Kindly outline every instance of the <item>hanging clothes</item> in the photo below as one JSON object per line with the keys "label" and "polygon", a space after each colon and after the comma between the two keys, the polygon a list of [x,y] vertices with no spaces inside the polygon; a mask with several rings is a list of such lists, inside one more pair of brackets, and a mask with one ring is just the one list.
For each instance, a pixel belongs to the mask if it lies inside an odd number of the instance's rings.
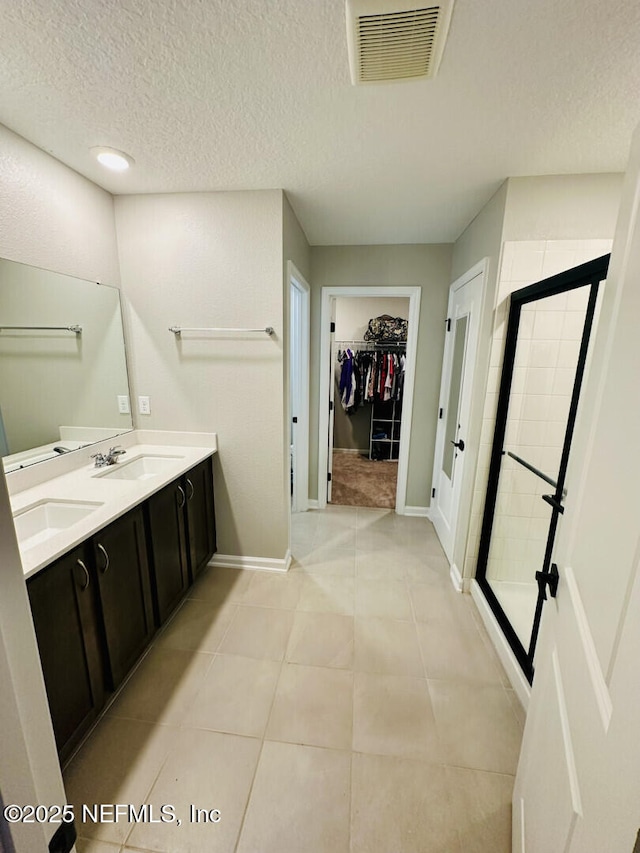
{"label": "hanging clothes", "polygon": [[347,414],[353,414],[363,402],[371,403],[378,401],[390,401],[401,402],[403,392],[406,357],[405,352],[395,347],[355,350],[350,348],[338,350],[338,361],[341,366],[339,384],[340,401]]}

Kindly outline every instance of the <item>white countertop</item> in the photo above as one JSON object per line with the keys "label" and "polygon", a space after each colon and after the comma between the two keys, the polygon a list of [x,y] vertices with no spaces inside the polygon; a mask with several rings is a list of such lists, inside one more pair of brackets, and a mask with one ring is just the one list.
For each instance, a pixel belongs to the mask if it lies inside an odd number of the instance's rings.
{"label": "white countertop", "polygon": [[[20,476],[21,471],[7,477],[11,494],[11,504],[14,515],[44,501],[64,501],[99,504],[86,517],[30,547],[20,549],[25,579],[29,577],[137,505],[200,462],[217,451],[217,438],[215,433],[166,433],[158,431],[133,431],[121,437],[120,443],[127,451],[114,466],[95,468],[93,460],[87,461],[91,453],[108,450],[109,440],[41,464],[49,466],[50,477],[34,484],[27,481],[11,483],[11,478]],[[107,476],[115,467],[132,461],[139,456],[169,457],[160,472],[140,481]],[[56,475],[53,463],[62,462],[63,473]],[[77,457],[75,467],[68,471],[71,456]],[[25,484],[25,488],[16,491],[12,486]]]}

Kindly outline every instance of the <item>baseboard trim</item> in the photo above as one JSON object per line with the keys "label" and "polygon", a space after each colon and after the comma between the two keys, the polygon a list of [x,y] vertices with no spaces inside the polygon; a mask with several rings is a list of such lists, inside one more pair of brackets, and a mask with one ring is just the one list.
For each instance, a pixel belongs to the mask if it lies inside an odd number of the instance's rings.
{"label": "baseboard trim", "polygon": [[489,605],[476,580],[474,578],[471,583],[471,596],[479,612],[490,639],[506,672],[508,679],[525,711],[528,710],[531,688]]}
{"label": "baseboard trim", "polygon": [[457,592],[462,593],[464,590],[464,584],[462,576],[456,564],[452,563],[450,567],[450,577],[453,585]]}
{"label": "baseboard trim", "polygon": [[316,499],[309,499],[308,502],[308,509],[311,510],[315,510],[319,509],[319,501]]}
{"label": "baseboard trim", "polygon": [[430,507],[416,506],[405,506],[403,514],[407,516],[416,517],[421,517],[430,518]]}
{"label": "baseboard trim", "polygon": [[349,448],[335,448],[334,446],[333,451],[335,453],[348,454],[369,455],[369,447],[359,449]]}
{"label": "baseboard trim", "polygon": [[283,559],[217,554],[216,553],[208,565],[214,567],[224,567],[249,570],[264,571],[287,572],[290,566],[292,558],[291,551],[288,549]]}

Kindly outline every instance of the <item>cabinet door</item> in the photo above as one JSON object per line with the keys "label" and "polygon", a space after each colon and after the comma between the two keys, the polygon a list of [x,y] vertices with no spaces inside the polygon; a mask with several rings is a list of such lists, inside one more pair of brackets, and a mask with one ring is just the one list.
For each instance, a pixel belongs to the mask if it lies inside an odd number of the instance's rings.
{"label": "cabinet door", "polygon": [[190,565],[193,579],[207,564],[216,549],[216,539],[213,486],[212,457],[209,457],[189,471],[185,477],[185,487],[187,498],[187,520],[190,556]]}
{"label": "cabinet door", "polygon": [[104,698],[103,669],[98,633],[99,622],[96,595],[96,583],[84,545],[75,549],[30,579],[27,586],[56,742],[61,760],[66,759],[102,707]]}
{"label": "cabinet door", "polygon": [[115,690],[148,644],[154,630],[148,565],[142,509],[136,509],[114,522],[94,537],[93,542],[107,650],[107,671],[111,688]]}
{"label": "cabinet door", "polygon": [[146,505],[149,554],[152,570],[151,574],[154,608],[157,624],[161,625],[183,596],[189,584],[188,562],[185,523],[185,514],[186,494],[184,485],[174,482],[165,487],[150,498]]}

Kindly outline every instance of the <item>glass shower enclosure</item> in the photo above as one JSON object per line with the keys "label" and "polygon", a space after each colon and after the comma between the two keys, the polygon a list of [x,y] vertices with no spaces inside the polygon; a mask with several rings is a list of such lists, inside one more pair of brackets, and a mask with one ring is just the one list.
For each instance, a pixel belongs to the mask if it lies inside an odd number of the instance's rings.
{"label": "glass shower enclosure", "polygon": [[535,649],[544,601],[557,590],[557,569],[551,560],[559,516],[564,513],[565,481],[581,388],[589,351],[589,341],[597,310],[599,285],[606,276],[609,259],[609,254],[512,293],[486,498],[480,538],[476,579],[529,682],[533,680]]}

